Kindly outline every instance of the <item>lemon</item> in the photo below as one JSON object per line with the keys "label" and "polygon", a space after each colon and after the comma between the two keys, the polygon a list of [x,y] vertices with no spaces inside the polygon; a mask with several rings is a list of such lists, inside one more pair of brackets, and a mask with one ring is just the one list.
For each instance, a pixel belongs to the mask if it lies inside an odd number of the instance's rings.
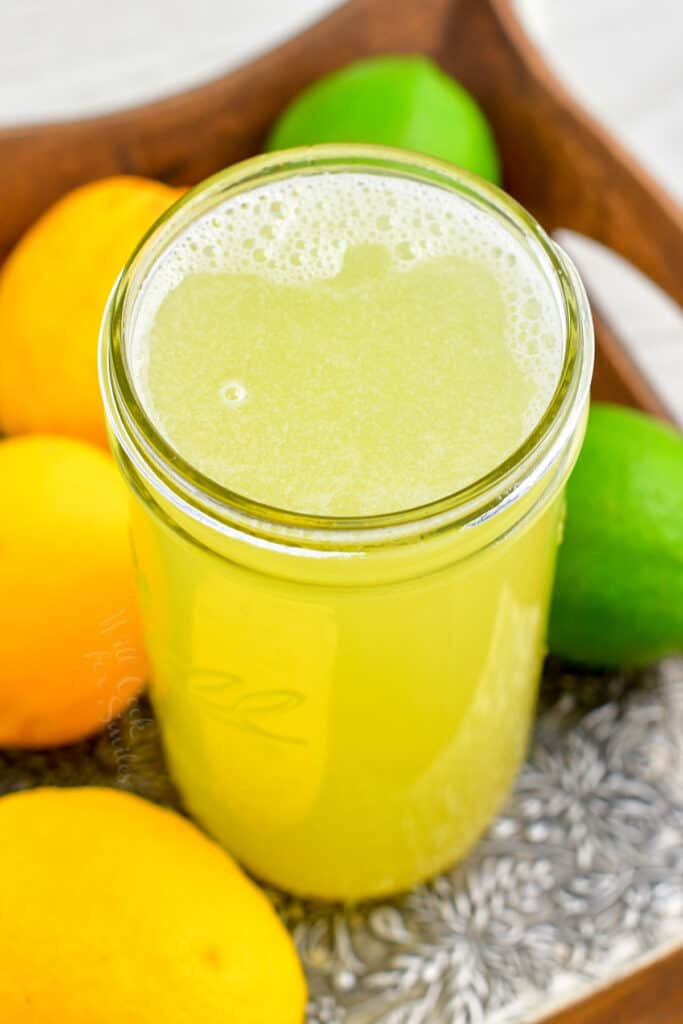
{"label": "lemon", "polygon": [[500,163],[490,124],[471,95],[427,58],[420,56],[383,56],[357,62],[326,76],[304,90],[283,113],[274,127],[266,145],[269,151],[327,142],[343,142],[381,144],[432,155],[451,162],[495,183],[500,181]]}
{"label": "lemon", "polygon": [[73,741],[99,729],[126,707],[146,681],[147,669],[128,533],[128,495],[112,458],[98,447],[73,439],[30,435],[0,441],[0,710],[0,746],[47,746]]}
{"label": "lemon", "polygon": [[0,431],[7,433],[59,433],[106,445],[104,418],[97,380],[97,349],[99,329],[107,298],[123,265],[141,236],[182,192],[157,182],[130,175],[100,180],[70,192],[40,217],[15,247],[0,272]]}
{"label": "lemon", "polygon": [[93,787],[76,789],[40,789],[0,798],[0,961],[0,1004],[3,1020],[15,1024],[272,1024],[303,1024],[306,985],[291,941],[267,899],[225,852],[182,817],[124,792]]}
{"label": "lemon", "polygon": [[570,659],[600,666],[638,666],[683,647],[683,439],[676,431],[644,415],[621,407],[597,404],[592,407],[584,446],[568,486],[566,529],[559,556],[549,632],[550,650]]}

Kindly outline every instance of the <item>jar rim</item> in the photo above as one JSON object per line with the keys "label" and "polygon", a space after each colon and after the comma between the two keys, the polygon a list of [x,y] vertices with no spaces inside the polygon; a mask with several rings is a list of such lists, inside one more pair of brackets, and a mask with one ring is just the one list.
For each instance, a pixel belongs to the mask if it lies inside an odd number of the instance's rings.
{"label": "jar rim", "polygon": [[[521,205],[497,187],[446,162],[418,154],[382,146],[325,144],[256,156],[226,168],[197,185],[171,206],[145,234],[126,264],[112,292],[102,324],[99,349],[100,384],[110,432],[139,474],[174,507],[219,532],[247,534],[264,542],[314,549],[345,551],[394,543],[452,528],[471,526],[490,518],[517,501],[538,482],[570,442],[585,407],[593,369],[593,331],[587,298],[580,279],[570,259]],[[285,510],[251,499],[217,483],[184,460],[153,425],[136,392],[126,355],[126,328],[135,298],[175,238],[204,213],[238,194],[292,176],[356,172],[408,179],[454,191],[504,222],[534,253],[554,285],[564,328],[564,359],[556,389],[537,424],[515,451],[482,477],[449,494],[413,508],[367,516],[340,517]]]}

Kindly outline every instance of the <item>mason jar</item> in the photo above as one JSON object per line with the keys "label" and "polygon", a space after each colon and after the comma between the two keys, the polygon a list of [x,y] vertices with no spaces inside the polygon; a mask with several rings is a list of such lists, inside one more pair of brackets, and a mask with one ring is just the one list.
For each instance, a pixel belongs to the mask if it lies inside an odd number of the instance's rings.
{"label": "mason jar", "polygon": [[[545,648],[546,622],[563,516],[565,485],[584,435],[593,355],[592,327],[585,292],[569,259],[518,204],[494,187],[437,160],[379,147],[325,146],[261,156],[232,167],[187,193],[148,233],[125,268],[109,303],[101,335],[100,374],[112,449],[130,490],[132,533],[147,643],[152,666],[151,694],[172,776],[190,813],[258,878],[299,894],[350,901],[404,890],[438,872],[467,851],[503,804],[525,753]],[[514,453],[480,480],[419,508],[365,517],[336,518],[271,508],[220,486],[185,461],[155,429],[137,393],[129,357],[137,302],[153,269],[163,263],[174,241],[199,218],[231,197],[286,177],[350,171],[403,178],[460,195],[510,232],[537,264],[551,289],[563,335],[560,381],[540,421]]]}

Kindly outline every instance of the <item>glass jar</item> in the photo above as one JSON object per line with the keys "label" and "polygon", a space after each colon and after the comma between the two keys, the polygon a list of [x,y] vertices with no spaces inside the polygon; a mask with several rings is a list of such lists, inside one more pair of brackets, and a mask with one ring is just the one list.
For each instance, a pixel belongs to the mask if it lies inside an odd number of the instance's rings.
{"label": "glass jar", "polygon": [[[439,871],[469,849],[504,801],[526,750],[545,645],[546,621],[562,520],[565,484],[583,439],[593,356],[592,327],[584,290],[570,261],[525,211],[501,191],[450,166],[418,155],[375,147],[327,146],[262,156],[232,167],[192,190],[159,221],[134,253],[114,291],[102,328],[100,374],[112,446],[131,491],[133,538],[148,646],[153,668],[151,692],[172,774],[190,812],[259,878],[303,895],[352,900],[403,890]],[[155,430],[137,397],[127,357],[135,301],[157,261],[196,218],[233,195],[288,176],[351,171],[403,177],[454,191],[497,218],[532,256],[552,287],[564,333],[564,359],[557,390],[539,423],[520,448],[493,471],[462,490],[420,508],[364,518],[314,517],[268,507],[219,486],[182,460]]]}

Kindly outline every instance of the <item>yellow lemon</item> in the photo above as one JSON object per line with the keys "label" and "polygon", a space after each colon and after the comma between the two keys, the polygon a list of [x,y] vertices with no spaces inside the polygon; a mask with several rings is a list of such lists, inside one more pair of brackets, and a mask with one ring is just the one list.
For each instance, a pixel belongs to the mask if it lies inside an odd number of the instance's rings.
{"label": "yellow lemon", "polygon": [[6,882],[0,888],[0,1004],[3,1020],[17,1024],[267,1024],[303,1024],[306,985],[291,940],[263,893],[245,876],[230,857],[183,818],[132,795],[96,787],[75,789],[40,789],[0,798],[0,875]]}
{"label": "yellow lemon", "polygon": [[117,276],[140,237],[182,192],[151,180],[123,176],[101,180],[72,191],[47,211],[27,232],[9,256],[0,274],[0,430],[10,434],[44,432],[74,436],[105,445],[106,437],[97,380],[97,344],[100,323],[107,299]]}
{"label": "yellow lemon", "polygon": [[147,674],[128,533],[128,507],[126,491],[111,457],[92,445],[72,439],[34,435],[0,441],[0,746],[45,746],[73,741],[97,730],[122,711],[142,686]]}

